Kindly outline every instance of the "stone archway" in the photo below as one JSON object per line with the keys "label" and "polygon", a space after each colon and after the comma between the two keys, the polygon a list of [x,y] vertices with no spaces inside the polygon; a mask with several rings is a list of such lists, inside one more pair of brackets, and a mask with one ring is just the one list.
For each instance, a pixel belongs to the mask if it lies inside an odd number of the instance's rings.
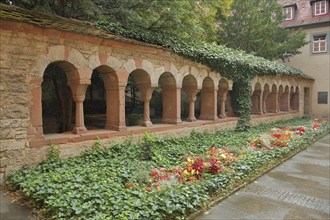
{"label": "stone archway", "polygon": [[279,107],[280,111],[288,111],[290,110],[289,101],[289,87],[287,86],[286,85],[284,89],[282,85],[279,88],[279,96],[278,94],[279,100]]}
{"label": "stone archway", "polygon": [[202,85],[201,96],[201,110],[200,119],[207,120],[216,120],[218,119],[217,114],[217,92],[218,88],[215,88],[214,82],[213,82],[212,78],[208,77],[206,77],[203,81]]}
{"label": "stone archway", "polygon": [[46,68],[43,75],[43,81],[41,85],[42,91],[42,95],[41,99],[42,105],[42,125],[44,134],[59,133],[63,133],[72,130],[74,122],[74,110],[75,108],[70,87],[68,85],[68,76],[71,71],[75,69],[73,65],[65,61],[57,61],[49,64]]}
{"label": "stone archway", "polygon": [[263,114],[263,91],[259,82],[257,82],[254,87],[254,90],[251,97],[252,102],[252,106],[251,113],[254,114]]}
{"label": "stone archway", "polygon": [[299,95],[300,97],[299,91],[299,87],[297,86],[294,92],[293,90],[293,86],[291,90],[290,101],[290,108],[293,110],[299,110]]}
{"label": "stone archway", "polygon": [[[133,109],[133,112],[131,113],[134,117],[140,115],[142,112],[143,118],[143,120],[142,125],[148,127],[152,126],[152,123],[150,119],[150,102],[152,95],[155,86],[152,87],[151,83],[150,76],[145,70],[141,69],[136,69],[129,74],[129,81],[131,80],[132,81],[127,84],[126,90],[128,86],[137,88],[136,89],[135,93],[136,99],[142,103],[143,103],[143,113],[142,111],[141,113],[139,109]],[[131,115],[128,115],[127,108],[126,109],[126,117],[129,121]],[[127,104],[127,100],[128,96],[126,96],[126,102]]]}
{"label": "stone archway", "polygon": [[278,112],[278,92],[277,88],[275,84],[273,84],[270,92],[267,97],[266,102],[266,108],[267,112],[275,113]]}
{"label": "stone archway", "polygon": [[180,113],[181,115],[181,101],[180,92],[181,88],[177,88],[176,81],[172,73],[168,72],[163,72],[159,78],[158,83],[161,89],[161,97],[162,101],[161,105],[162,113],[162,122],[165,123],[173,124],[177,124],[181,122]]}

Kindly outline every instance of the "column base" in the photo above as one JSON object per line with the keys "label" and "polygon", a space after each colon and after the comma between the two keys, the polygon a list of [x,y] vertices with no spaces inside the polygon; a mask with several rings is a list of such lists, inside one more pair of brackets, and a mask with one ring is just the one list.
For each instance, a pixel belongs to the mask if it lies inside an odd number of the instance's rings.
{"label": "column base", "polygon": [[189,117],[185,120],[188,122],[192,122],[196,121],[196,118],[194,117]]}
{"label": "column base", "polygon": [[78,134],[88,133],[87,132],[87,130],[85,126],[79,126],[81,127],[76,127],[73,129],[73,133]]}
{"label": "column base", "polygon": [[218,117],[213,115],[201,115],[200,118],[202,120],[218,120]]}
{"label": "column base", "polygon": [[112,125],[107,125],[106,124],[105,129],[109,130],[120,131],[126,131],[127,129],[128,128],[124,125],[118,125],[120,126]]}
{"label": "column base", "polygon": [[227,116],[223,114],[224,115],[219,115],[218,118],[223,119],[227,119]]}
{"label": "column base", "polygon": [[162,119],[162,123],[167,124],[181,124],[182,122],[182,120],[180,119]]}
{"label": "column base", "polygon": [[144,121],[142,125],[146,127],[152,127],[153,125],[151,121]]}

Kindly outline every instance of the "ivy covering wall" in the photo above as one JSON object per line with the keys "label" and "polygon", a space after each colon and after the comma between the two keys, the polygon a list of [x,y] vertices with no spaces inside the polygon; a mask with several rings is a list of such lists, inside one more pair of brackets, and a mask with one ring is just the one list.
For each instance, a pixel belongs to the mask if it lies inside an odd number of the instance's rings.
{"label": "ivy covering wall", "polygon": [[236,50],[214,43],[192,42],[186,42],[180,39],[171,37],[167,37],[156,32],[149,32],[144,30],[134,29],[125,29],[118,24],[99,22],[97,25],[102,29],[108,32],[131,38],[148,43],[155,44],[169,49],[178,54],[188,58],[196,62],[201,63],[209,67],[214,71],[219,73],[223,76],[234,81],[235,85],[233,89],[233,95],[232,99],[235,100],[232,106],[236,109],[236,113],[240,118],[237,125],[237,129],[247,129],[250,125],[250,111],[252,103],[250,99],[251,91],[251,79],[257,75],[274,75],[285,74],[295,76],[303,76],[303,73],[299,70],[292,68],[280,63],[252,55],[240,50]]}

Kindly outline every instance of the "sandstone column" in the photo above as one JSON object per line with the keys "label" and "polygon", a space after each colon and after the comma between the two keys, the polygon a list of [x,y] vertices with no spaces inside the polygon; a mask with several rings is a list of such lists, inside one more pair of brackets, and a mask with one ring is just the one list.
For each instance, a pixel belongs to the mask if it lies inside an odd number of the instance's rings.
{"label": "sandstone column", "polygon": [[220,99],[221,103],[220,112],[219,118],[227,118],[227,116],[225,110],[226,102],[227,98],[228,90],[222,89],[220,89]]}
{"label": "sandstone column", "polygon": [[105,128],[110,130],[114,130],[121,131],[126,130],[125,119],[125,85],[120,85],[112,83],[107,83],[105,84],[106,94],[106,123]]}
{"label": "sandstone column", "polygon": [[144,119],[143,125],[147,127],[151,127],[152,126],[152,122],[150,120],[150,102],[152,95],[153,91],[155,87],[153,87],[145,85],[141,85],[139,86],[137,85],[141,94],[142,98],[144,101]]}
{"label": "sandstone column", "polygon": [[182,122],[181,119],[181,87],[171,86],[163,86],[162,89],[162,95],[163,109],[162,122],[165,123],[174,124],[178,124]]}
{"label": "sandstone column", "polygon": [[260,90],[259,101],[259,114],[263,114],[263,95],[264,91],[262,90]]}
{"label": "sandstone column", "polygon": [[201,92],[201,113],[200,118],[204,120],[216,120],[218,119],[217,114],[217,89],[219,88],[213,89],[215,88],[203,88]]}
{"label": "sandstone column", "polygon": [[263,105],[263,113],[265,113],[265,115],[268,111],[267,106],[266,102],[267,104],[267,99],[270,93],[269,90],[265,90],[263,93],[263,103],[262,101]]}
{"label": "sandstone column", "polygon": [[192,88],[187,88],[185,89],[184,89],[188,97],[189,101],[189,114],[187,120],[189,122],[191,122],[196,121],[195,114],[195,106],[196,96],[199,91],[198,89]]}
{"label": "sandstone column", "polygon": [[30,139],[42,139],[43,137],[42,116],[42,90],[41,86],[43,79],[44,78],[35,78],[37,77],[30,79],[31,91],[31,97],[32,97],[30,109],[30,113],[31,123],[29,128],[28,133]]}
{"label": "sandstone column", "polygon": [[90,82],[91,81],[86,80],[86,82],[81,80],[77,80],[75,81],[71,81],[67,84],[71,87],[73,100],[74,100],[76,105],[75,114],[75,126],[73,130],[73,132],[77,134],[85,133],[88,131],[87,130],[84,123],[84,116],[83,103],[85,99],[85,96],[86,90]]}

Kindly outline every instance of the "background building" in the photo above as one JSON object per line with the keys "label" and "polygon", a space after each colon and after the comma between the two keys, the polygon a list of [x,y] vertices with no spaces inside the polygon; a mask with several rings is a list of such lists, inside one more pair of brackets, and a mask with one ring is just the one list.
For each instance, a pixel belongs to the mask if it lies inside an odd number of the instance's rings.
{"label": "background building", "polygon": [[313,117],[329,118],[329,109],[330,97],[329,93],[330,81],[329,77],[330,73],[330,52],[329,54],[330,46],[330,27],[329,4],[329,0],[277,0],[283,6],[283,10],[286,15],[283,25],[288,28],[299,29],[299,28],[306,32],[306,39],[309,43],[302,48],[301,49],[301,54],[290,57],[285,61],[287,65],[297,68],[315,80],[311,93],[313,97],[310,97],[311,105],[308,109]]}

